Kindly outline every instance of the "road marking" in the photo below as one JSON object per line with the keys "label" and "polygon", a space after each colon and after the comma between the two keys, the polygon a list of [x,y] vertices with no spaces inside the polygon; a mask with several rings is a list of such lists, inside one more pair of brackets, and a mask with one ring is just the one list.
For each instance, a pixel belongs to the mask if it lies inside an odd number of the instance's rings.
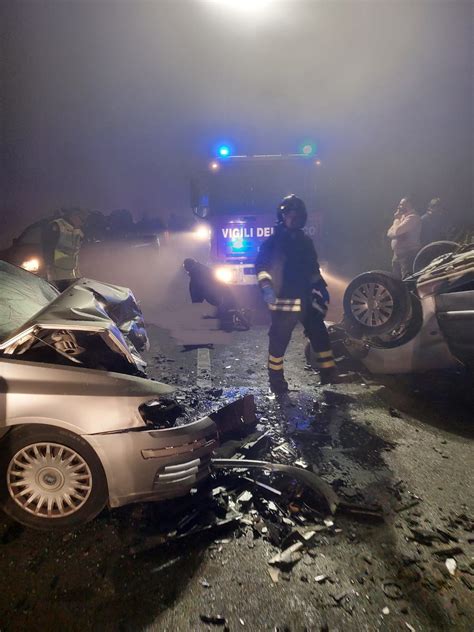
{"label": "road marking", "polygon": [[210,357],[210,352],[208,348],[199,348],[197,351],[197,371],[196,382],[197,386],[205,388],[212,386],[211,364]]}

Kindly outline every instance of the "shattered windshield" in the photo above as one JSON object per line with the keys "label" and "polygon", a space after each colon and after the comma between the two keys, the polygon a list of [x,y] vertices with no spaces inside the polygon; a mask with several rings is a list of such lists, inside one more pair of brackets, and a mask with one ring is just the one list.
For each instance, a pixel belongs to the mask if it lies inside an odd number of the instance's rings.
{"label": "shattered windshield", "polygon": [[59,292],[46,281],[18,267],[9,264],[0,260],[0,340],[5,339],[58,296]]}

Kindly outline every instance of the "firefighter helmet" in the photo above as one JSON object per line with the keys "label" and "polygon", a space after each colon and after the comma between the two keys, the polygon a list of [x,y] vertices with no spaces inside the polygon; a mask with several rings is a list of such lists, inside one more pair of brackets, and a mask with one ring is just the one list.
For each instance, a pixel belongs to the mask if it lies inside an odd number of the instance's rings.
{"label": "firefighter helmet", "polygon": [[292,194],[283,198],[278,207],[277,214],[278,224],[285,224],[285,217],[291,213],[294,217],[294,218],[289,227],[294,229],[298,228],[300,229],[305,226],[307,219],[307,214],[306,207],[302,199],[294,194]]}

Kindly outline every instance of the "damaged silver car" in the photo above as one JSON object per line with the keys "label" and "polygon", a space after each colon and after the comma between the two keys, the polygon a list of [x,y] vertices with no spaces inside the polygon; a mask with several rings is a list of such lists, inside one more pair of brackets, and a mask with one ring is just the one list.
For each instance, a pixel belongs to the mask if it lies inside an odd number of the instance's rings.
{"label": "damaged silver car", "polygon": [[217,426],[209,416],[185,425],[175,425],[181,409],[170,397],[174,388],[144,378],[145,363],[138,352],[148,344],[141,313],[129,289],[82,279],[60,294],[44,280],[4,262],[0,263],[0,505],[11,517],[28,526],[49,529],[71,528],[92,519],[106,506],[117,507],[133,502],[164,499],[183,495],[208,475],[210,458],[217,441]]}
{"label": "damaged silver car", "polygon": [[148,347],[148,340],[141,311],[130,289],[86,279],[79,279],[61,294],[48,282],[6,262],[0,262],[0,357],[17,357],[23,360],[28,360],[78,365],[90,368],[98,368],[133,374],[144,374],[145,363],[138,353]]}
{"label": "damaged silver car", "polygon": [[423,266],[415,266],[414,274],[402,281],[387,272],[372,271],[359,275],[347,287],[344,297],[344,319],[342,327],[345,333],[344,345],[351,355],[357,357],[372,373],[405,373],[464,366],[474,367],[474,243],[461,246],[448,242],[449,250],[438,257],[439,243],[432,244],[421,251],[424,257]]}

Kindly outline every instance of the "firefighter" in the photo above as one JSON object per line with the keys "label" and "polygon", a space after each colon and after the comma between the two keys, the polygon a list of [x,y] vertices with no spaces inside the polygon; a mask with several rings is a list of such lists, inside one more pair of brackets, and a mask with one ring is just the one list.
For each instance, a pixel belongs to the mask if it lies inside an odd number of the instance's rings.
{"label": "firefighter", "polygon": [[288,389],[283,370],[284,356],[294,328],[298,321],[302,322],[318,362],[321,384],[326,384],[338,381],[337,371],[324,318],[330,298],[326,283],[321,275],[316,252],[312,241],[303,231],[307,218],[307,214],[304,202],[295,195],[289,195],[282,200],[277,210],[277,224],[273,234],[262,243],[255,264],[258,282],[264,299],[271,311],[271,324],[269,332],[268,372],[271,391],[277,394],[285,393]]}
{"label": "firefighter", "polygon": [[43,246],[48,280],[57,286],[61,292],[76,279],[80,276],[78,265],[80,248],[84,237],[83,229],[88,215],[87,211],[79,208],[72,208],[62,211],[61,216],[52,220],[46,225],[43,237]]}

